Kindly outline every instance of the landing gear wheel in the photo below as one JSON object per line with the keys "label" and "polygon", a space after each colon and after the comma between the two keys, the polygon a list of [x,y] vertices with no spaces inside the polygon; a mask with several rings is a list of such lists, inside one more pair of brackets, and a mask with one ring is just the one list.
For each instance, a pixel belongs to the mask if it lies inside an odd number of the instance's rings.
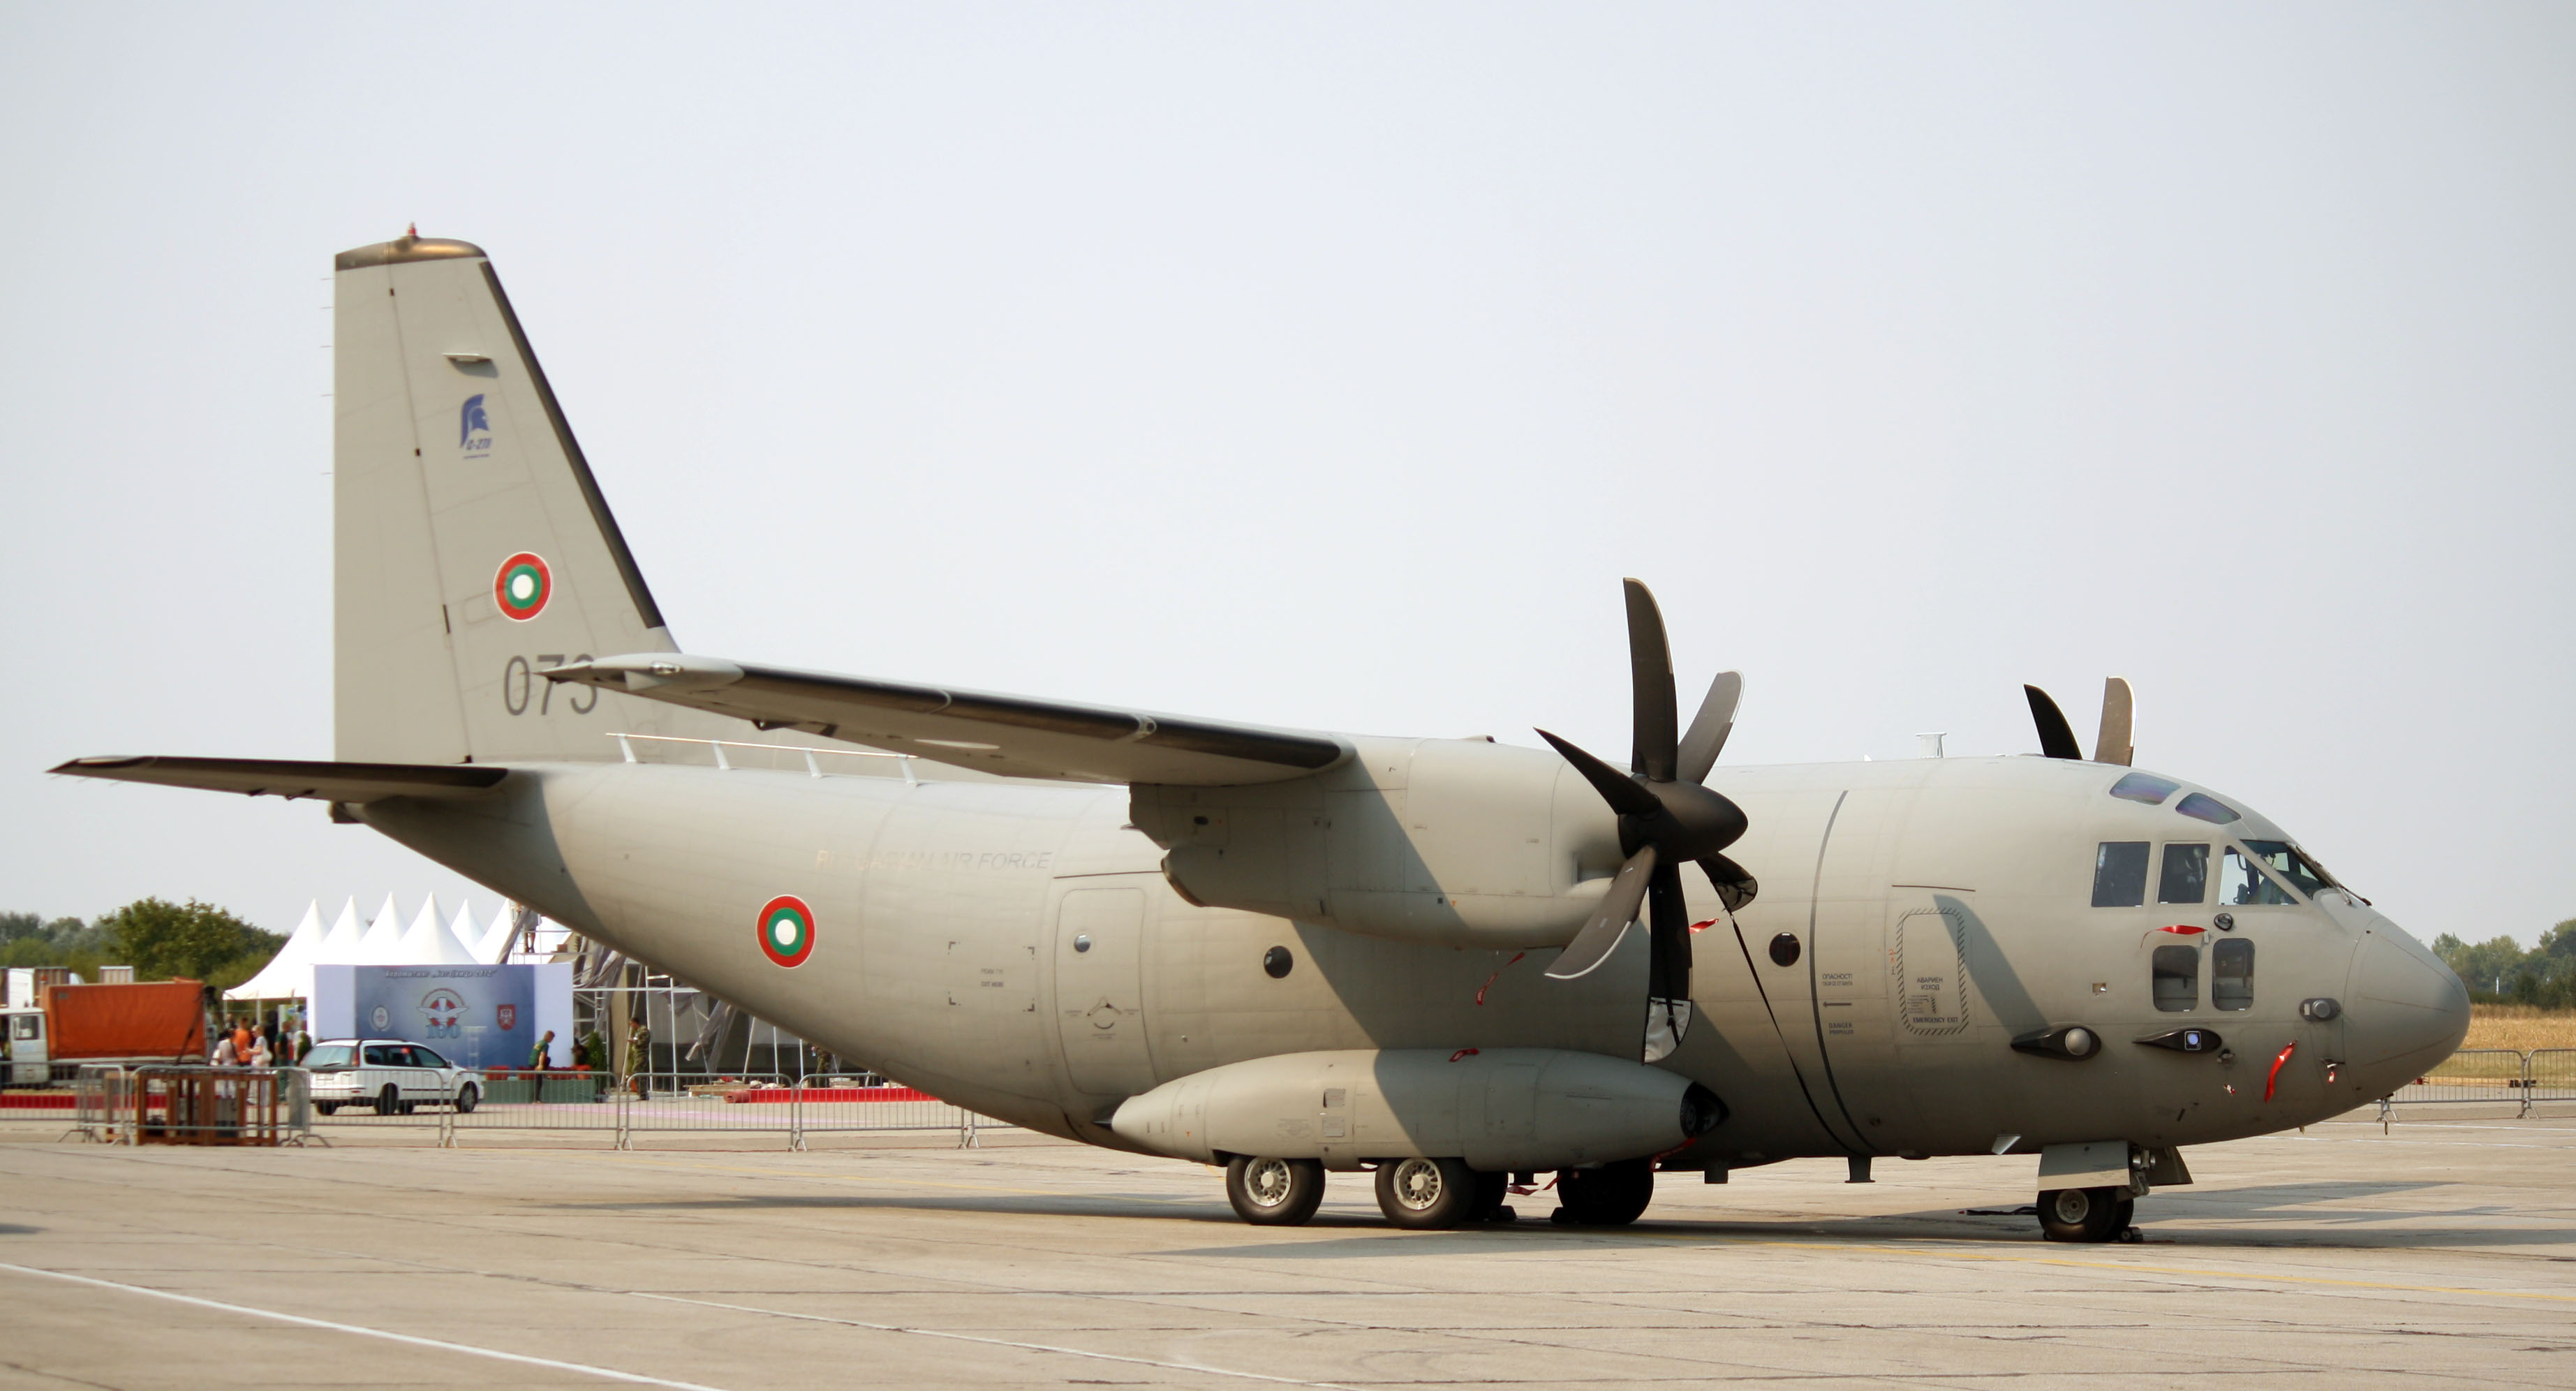
{"label": "landing gear wheel", "polygon": [[390,1116],[396,1114],[402,1109],[398,1089],[394,1084],[387,1084],[380,1092],[374,1103],[374,1110],[378,1116]]}
{"label": "landing gear wheel", "polygon": [[1469,1220],[1474,1223],[1517,1221],[1517,1213],[1505,1203],[1509,1193],[1509,1174],[1502,1172],[1478,1172],[1474,1173],[1475,1186],[1474,1201]]}
{"label": "landing gear wheel", "polygon": [[1393,1225],[1414,1229],[1454,1229],[1473,1218],[1478,1184],[1476,1175],[1457,1159],[1408,1158],[1381,1163],[1377,1170],[1376,1189],[1381,1210]]}
{"label": "landing gear wheel", "polygon": [[2134,1199],[2125,1190],[2109,1187],[2044,1191],[2038,1195],[2036,1206],[2045,1237],[2051,1241],[2101,1243],[2115,1240],[2127,1229],[2134,1214]]}
{"label": "landing gear wheel", "polygon": [[1654,1173],[1650,1159],[1635,1159],[1594,1168],[1560,1170],[1557,1186],[1561,1205],[1552,1219],[1558,1224],[1596,1226],[1624,1226],[1638,1219],[1653,1199]]}
{"label": "landing gear wheel", "polygon": [[1242,1220],[1255,1225],[1301,1225],[1308,1221],[1318,1209],[1325,1187],[1325,1174],[1319,1160],[1237,1156],[1227,1164],[1227,1192],[1231,1205]]}
{"label": "landing gear wheel", "polygon": [[479,1101],[479,1089],[468,1083],[459,1092],[456,1099],[454,1109],[459,1114],[471,1113],[476,1107]]}

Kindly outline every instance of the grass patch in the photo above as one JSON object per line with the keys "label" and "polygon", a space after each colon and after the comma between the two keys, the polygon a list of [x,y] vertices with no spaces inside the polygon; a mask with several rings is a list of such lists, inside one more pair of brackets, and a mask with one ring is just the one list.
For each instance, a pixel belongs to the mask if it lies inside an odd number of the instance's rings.
{"label": "grass patch", "polygon": [[2576,1049],[2576,1010],[2553,1010],[2530,1005],[2481,1003],[2472,1005],[2472,1019],[2462,1049],[2502,1048],[2525,1052],[2542,1049]]}

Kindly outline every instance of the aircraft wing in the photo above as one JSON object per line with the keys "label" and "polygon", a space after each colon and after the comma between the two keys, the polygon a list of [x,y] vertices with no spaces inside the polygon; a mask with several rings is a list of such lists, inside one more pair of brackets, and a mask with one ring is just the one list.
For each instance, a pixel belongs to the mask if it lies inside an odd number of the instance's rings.
{"label": "aircraft wing", "polygon": [[539,672],[549,680],[582,683],[745,719],[765,728],[787,728],[1006,776],[1124,784],[1225,785],[1279,781],[1305,776],[1340,762],[1351,750],[1332,736],[1108,708],[761,666],[675,653],[650,653],[597,659]]}
{"label": "aircraft wing", "polygon": [[75,758],[48,771],[55,773],[208,790],[361,804],[396,797],[455,798],[475,795],[502,781],[508,770],[498,767],[463,765],[424,765],[156,756]]}

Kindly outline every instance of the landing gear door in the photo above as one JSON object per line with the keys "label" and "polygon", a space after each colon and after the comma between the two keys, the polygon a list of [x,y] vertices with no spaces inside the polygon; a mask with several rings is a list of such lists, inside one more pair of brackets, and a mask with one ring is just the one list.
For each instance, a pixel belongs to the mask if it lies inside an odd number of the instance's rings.
{"label": "landing gear door", "polygon": [[1064,892],[1057,905],[1054,956],[1054,995],[1059,1033],[1072,1085],[1083,1094],[1107,1097],[1132,1096],[1153,1088],[1156,1080],[1148,1048],[1142,1004],[1142,944],[1147,894],[1135,886],[1076,887]]}

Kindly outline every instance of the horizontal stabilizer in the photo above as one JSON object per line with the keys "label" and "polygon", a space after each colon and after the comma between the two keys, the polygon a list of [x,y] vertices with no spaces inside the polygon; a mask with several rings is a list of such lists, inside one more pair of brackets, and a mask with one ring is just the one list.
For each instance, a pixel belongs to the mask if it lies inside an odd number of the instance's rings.
{"label": "horizontal stabilizer", "polygon": [[74,759],[49,770],[53,773],[244,794],[362,803],[398,797],[453,798],[476,795],[500,782],[509,771],[500,767],[146,756],[114,756]]}
{"label": "horizontal stabilizer", "polygon": [[764,728],[787,728],[1005,776],[1096,782],[1207,786],[1279,781],[1309,775],[1342,761],[1347,746],[1329,736],[1091,706],[751,665],[674,653],[647,653],[598,659],[540,671],[549,680],[581,683],[753,721]]}

